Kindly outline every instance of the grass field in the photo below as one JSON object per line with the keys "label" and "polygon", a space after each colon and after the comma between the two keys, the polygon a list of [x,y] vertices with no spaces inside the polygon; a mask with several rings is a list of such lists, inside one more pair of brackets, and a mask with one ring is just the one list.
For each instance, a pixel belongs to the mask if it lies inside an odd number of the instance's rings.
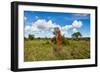
{"label": "grass field", "polygon": [[87,40],[82,39],[78,40],[73,40],[69,39],[67,40],[69,43],[65,45],[62,46],[62,50],[58,51],[55,50],[55,46],[51,44],[53,43],[51,42],[50,44],[50,39],[34,39],[32,40],[25,40],[24,43],[24,48],[25,46],[24,51],[24,60],[25,62],[36,61],[40,61],[55,60],[65,60],[74,59],[72,60],[77,59],[86,59],[90,58],[90,41],[89,39]]}

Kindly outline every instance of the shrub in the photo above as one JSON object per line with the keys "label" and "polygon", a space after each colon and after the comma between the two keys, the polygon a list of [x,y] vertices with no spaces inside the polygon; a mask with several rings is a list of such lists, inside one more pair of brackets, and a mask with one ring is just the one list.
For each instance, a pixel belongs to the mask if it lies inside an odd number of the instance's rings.
{"label": "shrub", "polygon": [[47,40],[45,44],[50,44],[49,40]]}
{"label": "shrub", "polygon": [[35,39],[34,38],[34,35],[31,35],[30,33],[29,38],[31,40]]}
{"label": "shrub", "polygon": [[69,43],[68,39],[63,36],[62,37],[62,45],[69,45]]}

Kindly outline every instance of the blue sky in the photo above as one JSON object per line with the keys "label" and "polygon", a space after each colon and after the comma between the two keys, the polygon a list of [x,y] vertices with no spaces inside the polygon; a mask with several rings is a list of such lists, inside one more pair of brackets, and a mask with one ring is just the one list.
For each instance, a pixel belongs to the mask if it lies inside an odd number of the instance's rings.
{"label": "blue sky", "polygon": [[[52,35],[53,37],[53,34],[51,30],[52,30],[54,29],[50,27],[59,27],[63,33],[63,35],[68,36],[66,37],[71,37],[71,34],[78,31],[81,32],[82,36],[85,37],[89,37],[90,35],[90,14],[82,13],[68,13],[52,12],[47,12],[31,11],[24,11],[24,22],[25,32],[24,30],[25,34],[25,37],[28,37],[29,34],[32,34],[38,37],[48,37]],[[43,33],[47,33],[47,35],[45,34]]]}

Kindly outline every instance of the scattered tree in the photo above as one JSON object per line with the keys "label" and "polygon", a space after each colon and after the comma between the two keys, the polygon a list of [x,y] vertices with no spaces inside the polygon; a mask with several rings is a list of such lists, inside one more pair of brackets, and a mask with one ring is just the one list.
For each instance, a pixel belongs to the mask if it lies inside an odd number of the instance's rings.
{"label": "scattered tree", "polygon": [[32,40],[34,39],[34,35],[29,34],[29,39]]}
{"label": "scattered tree", "polygon": [[72,34],[72,38],[73,38],[77,39],[83,35],[79,32],[76,32]]}

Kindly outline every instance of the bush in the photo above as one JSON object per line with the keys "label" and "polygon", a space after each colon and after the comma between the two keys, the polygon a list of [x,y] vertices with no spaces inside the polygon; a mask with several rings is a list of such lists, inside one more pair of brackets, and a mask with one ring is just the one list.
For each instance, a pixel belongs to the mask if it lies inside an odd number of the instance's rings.
{"label": "bush", "polygon": [[34,35],[29,35],[29,39],[32,40],[34,39]]}
{"label": "bush", "polygon": [[45,44],[50,44],[49,40],[47,40]]}
{"label": "bush", "polygon": [[52,43],[55,44],[56,44],[56,37],[53,37],[51,40]]}
{"label": "bush", "polygon": [[62,37],[62,45],[69,45],[69,43],[68,39],[63,36]]}

